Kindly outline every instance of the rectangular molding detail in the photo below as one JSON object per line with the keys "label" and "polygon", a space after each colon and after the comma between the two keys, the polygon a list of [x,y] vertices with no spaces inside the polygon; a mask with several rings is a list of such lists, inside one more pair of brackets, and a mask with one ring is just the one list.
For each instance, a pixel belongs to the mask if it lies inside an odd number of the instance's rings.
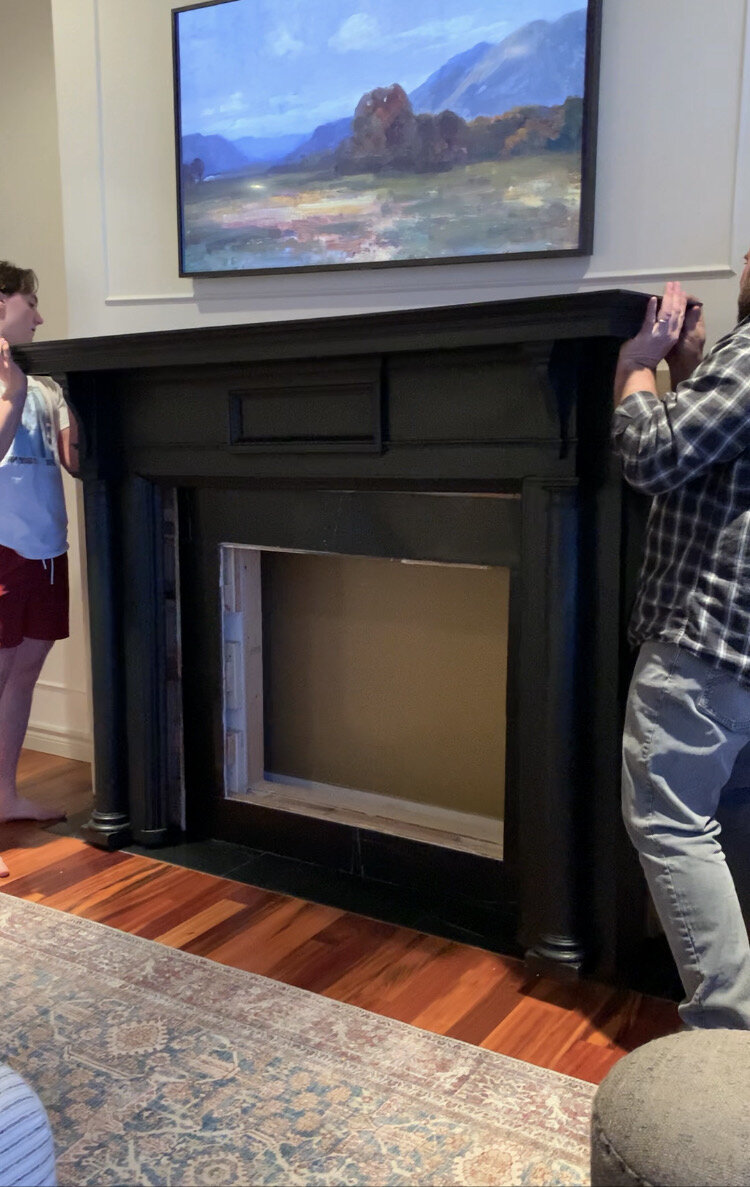
{"label": "rectangular molding detail", "polygon": [[[485,280],[474,278],[447,284],[444,277],[438,289],[449,298],[451,293],[467,290],[499,290],[506,286],[515,289],[544,287],[569,292],[571,287],[593,285],[599,286],[662,281],[673,278],[730,279],[736,275],[736,269],[727,262],[696,266],[677,266],[648,271],[632,270],[590,272],[581,276],[559,277],[548,275],[531,278],[501,277],[494,272]],[[227,301],[226,291],[215,291],[211,293],[111,294],[105,298],[105,305],[114,307],[156,304],[185,304],[196,303],[199,295],[202,303]],[[409,292],[420,293],[435,292],[435,279],[414,277],[412,283],[405,283],[402,274],[398,287],[383,288],[378,290],[381,295],[397,297]],[[330,298],[361,293],[361,288],[344,283],[327,291]],[[301,295],[307,290],[300,289],[284,293],[290,298]],[[299,311],[295,311],[293,317],[300,317]],[[267,297],[278,295],[268,291]],[[310,316],[319,316],[317,309]]]}

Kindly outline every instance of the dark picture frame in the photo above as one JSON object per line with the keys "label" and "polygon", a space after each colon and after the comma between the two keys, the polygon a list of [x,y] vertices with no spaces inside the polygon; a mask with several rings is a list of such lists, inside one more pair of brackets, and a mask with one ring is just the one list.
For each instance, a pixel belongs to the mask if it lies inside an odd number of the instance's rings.
{"label": "dark picture frame", "polygon": [[[215,112],[234,111],[218,119],[240,131],[243,117],[252,128],[254,109],[246,94],[210,92],[215,108],[198,105],[206,78],[217,74],[196,50],[194,13],[221,8],[267,13],[271,0],[207,0],[172,10],[179,276],[198,278],[543,259],[591,255],[593,248],[595,181],[602,0],[573,0],[560,18],[526,22],[496,44],[483,42],[462,50],[459,37],[443,63],[409,93],[397,83],[365,87],[352,114],[277,135],[226,136],[215,130]],[[490,77],[497,106],[511,93],[505,60],[521,51],[539,59],[537,90],[553,89],[543,80],[553,75],[560,99],[575,59],[583,93],[557,102],[522,102],[486,116],[477,97],[476,69]],[[527,0],[524,11],[549,11],[559,0]],[[442,105],[448,80],[462,112]],[[498,18],[519,8],[512,0],[496,0]],[[227,46],[227,88],[237,84],[229,62],[237,47]],[[214,13],[214,38],[200,41],[221,55]],[[368,19],[353,0],[349,23]],[[307,0],[323,16],[332,0]],[[284,14],[283,0],[276,0],[273,12]],[[549,66],[560,58],[559,80]],[[486,18],[487,0],[475,0]],[[405,27],[393,40],[414,34]]]}

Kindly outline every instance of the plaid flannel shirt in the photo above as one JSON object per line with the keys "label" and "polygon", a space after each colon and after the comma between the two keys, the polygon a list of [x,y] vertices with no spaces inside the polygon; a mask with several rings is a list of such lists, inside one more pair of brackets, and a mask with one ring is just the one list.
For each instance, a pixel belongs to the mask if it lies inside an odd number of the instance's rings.
{"label": "plaid flannel shirt", "polygon": [[637,596],[628,634],[633,646],[651,638],[675,642],[750,684],[750,318],[746,318],[714,347],[691,376],[663,400],[647,392],[630,393],[614,411],[612,444],[622,460],[625,479],[636,489],[653,495]]}

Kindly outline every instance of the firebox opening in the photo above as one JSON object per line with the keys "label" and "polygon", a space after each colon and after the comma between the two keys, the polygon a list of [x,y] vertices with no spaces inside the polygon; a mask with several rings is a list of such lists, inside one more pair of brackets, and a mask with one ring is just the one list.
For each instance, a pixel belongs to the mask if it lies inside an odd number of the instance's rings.
{"label": "firebox opening", "polygon": [[227,544],[221,546],[225,751],[224,790],[227,797],[493,857],[502,858],[505,772],[509,569],[310,552],[280,551]]}

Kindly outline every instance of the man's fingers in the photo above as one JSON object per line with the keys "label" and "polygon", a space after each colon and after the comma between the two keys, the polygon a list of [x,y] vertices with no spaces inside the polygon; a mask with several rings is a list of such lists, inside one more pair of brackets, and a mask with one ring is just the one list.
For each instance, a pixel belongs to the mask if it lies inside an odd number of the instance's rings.
{"label": "man's fingers", "polygon": [[703,309],[701,305],[695,304],[688,306],[685,314],[684,323],[684,327],[689,330],[695,329],[699,324],[703,317]]}
{"label": "man's fingers", "polygon": [[674,282],[669,286],[670,290],[668,305],[668,309],[670,316],[674,319],[680,319],[684,314],[687,298],[679,282]]}
{"label": "man's fingers", "polygon": [[659,306],[657,322],[661,325],[665,325],[671,321],[675,313],[676,296],[675,291],[676,287],[675,282],[666,282],[664,292]]}
{"label": "man's fingers", "polygon": [[650,331],[653,327],[656,321],[658,300],[656,296],[652,296],[648,302],[642,328],[644,330]]}
{"label": "man's fingers", "polygon": [[679,282],[668,282],[665,287],[664,294],[659,312],[658,323],[666,330],[671,333],[679,333],[683,322],[687,305],[687,297]]}

